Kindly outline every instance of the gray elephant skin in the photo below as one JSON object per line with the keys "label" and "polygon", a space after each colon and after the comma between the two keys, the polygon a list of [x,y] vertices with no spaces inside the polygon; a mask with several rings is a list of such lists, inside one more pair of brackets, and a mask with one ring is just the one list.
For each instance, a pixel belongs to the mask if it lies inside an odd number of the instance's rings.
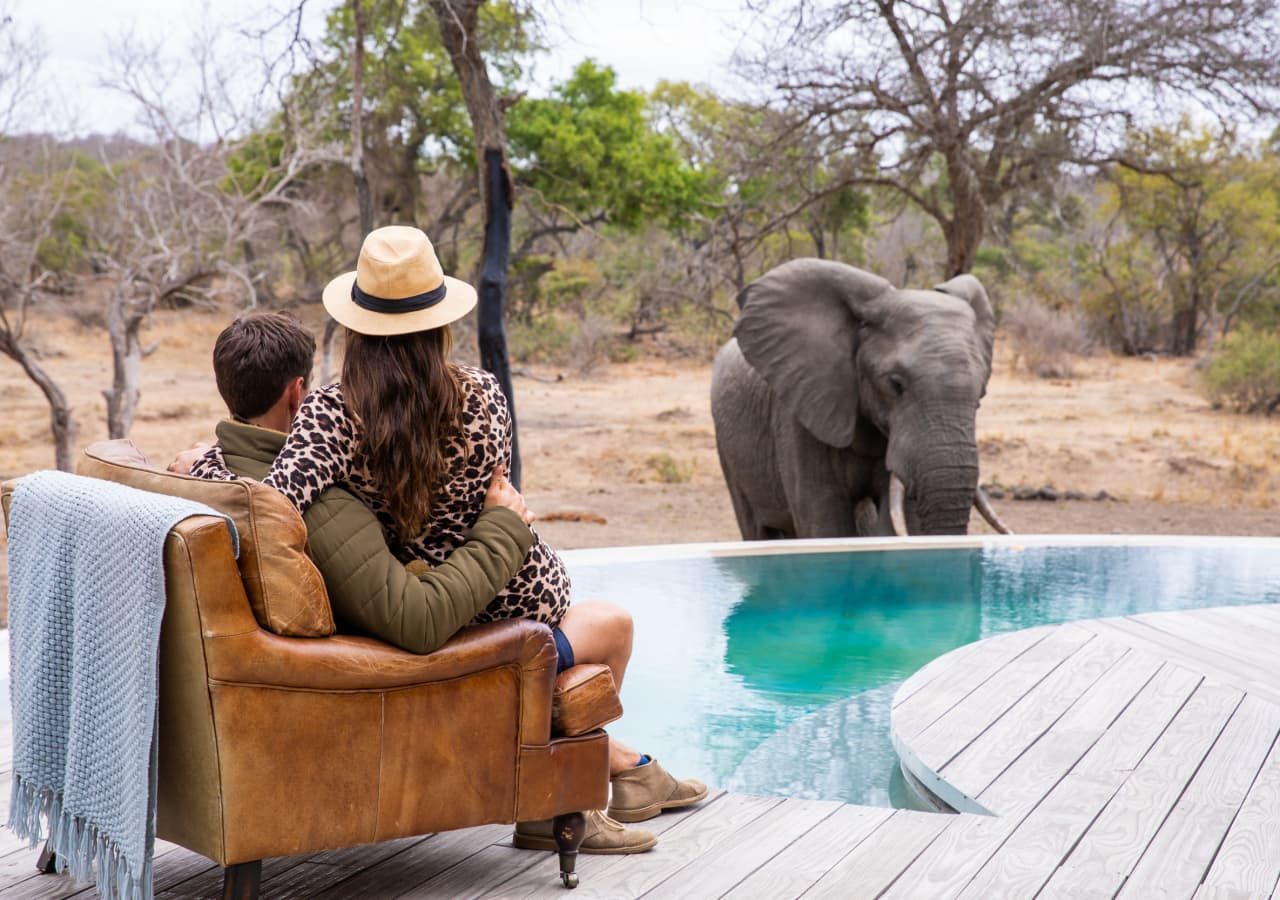
{"label": "gray elephant skin", "polygon": [[884,279],[842,263],[801,258],[775,268],[741,291],[735,336],[719,350],[713,368],[711,399],[719,457],[744,539],[895,534],[965,534],[972,506],[990,512],[979,489],[975,418],[991,372],[994,317],[986,292],[977,278],[963,274],[929,290],[899,290]]}

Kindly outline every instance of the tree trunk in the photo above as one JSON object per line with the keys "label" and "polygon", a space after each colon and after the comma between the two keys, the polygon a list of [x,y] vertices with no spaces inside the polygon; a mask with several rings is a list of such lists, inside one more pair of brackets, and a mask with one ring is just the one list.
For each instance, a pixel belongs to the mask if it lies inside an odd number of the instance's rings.
{"label": "tree trunk", "polygon": [[352,148],[351,167],[355,183],[359,208],[362,240],[373,228],[372,202],[364,158],[363,125],[363,86],[365,43],[365,22],[363,4],[364,0],[351,0],[355,31],[352,58]]}
{"label": "tree trunk", "polygon": [[102,391],[107,404],[108,435],[110,439],[119,439],[127,437],[133,423],[140,394],[139,386],[142,356],[142,350],[138,334],[145,317],[131,310],[124,295],[125,289],[122,284],[114,290],[108,316],[108,331],[112,350],[113,376],[111,389]]}
{"label": "tree trunk", "polygon": [[939,220],[947,245],[947,256],[945,278],[949,279],[969,272],[974,264],[977,252],[986,233],[988,208],[976,182],[976,175],[961,159],[952,159],[947,162],[947,172],[951,187],[952,213],[949,220]]}
{"label": "tree trunk", "polygon": [[484,251],[480,282],[477,320],[479,352],[482,366],[496,376],[508,402],[512,431],[512,459],[509,479],[519,490],[521,472],[516,413],[513,397],[513,386],[507,347],[504,310],[511,237],[511,185],[500,150],[485,150],[486,193]]}
{"label": "tree trunk", "polygon": [[478,340],[482,365],[497,377],[509,406],[512,425],[512,459],[509,479],[519,489],[521,469],[515,407],[505,331],[505,295],[511,236],[512,185],[507,163],[504,115],[479,47],[477,29],[478,9],[483,0],[430,0],[440,27],[442,38],[458,78],[474,131],[485,220],[484,256],[481,267],[477,320]]}
{"label": "tree trunk", "polygon": [[18,363],[33,383],[39,388],[49,404],[51,416],[51,430],[55,451],[55,465],[60,470],[69,472],[74,470],[73,456],[78,428],[64,393],[49,374],[22,344],[6,332],[0,332],[0,351]]}
{"label": "tree trunk", "polygon": [[[352,149],[350,166],[355,184],[359,212],[361,242],[373,229],[373,205],[364,157],[363,126],[363,86],[365,43],[365,17],[362,0],[350,0],[355,30],[352,52],[351,74],[352,82]],[[330,318],[326,323],[321,342],[321,362],[319,380],[321,385],[329,384],[333,378],[333,344],[337,331],[337,322]]]}

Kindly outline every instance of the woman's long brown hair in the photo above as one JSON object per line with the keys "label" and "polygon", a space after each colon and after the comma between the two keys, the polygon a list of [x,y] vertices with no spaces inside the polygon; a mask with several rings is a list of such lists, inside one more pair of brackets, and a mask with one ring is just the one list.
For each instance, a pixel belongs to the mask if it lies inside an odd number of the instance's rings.
{"label": "woman's long brown hair", "polygon": [[447,359],[453,342],[448,327],[394,336],[367,336],[347,329],[345,356],[342,372],[342,392],[347,407],[359,423],[360,441],[357,451],[364,458],[369,473],[386,502],[402,543],[416,537],[424,526],[447,467],[444,451],[447,442],[453,439],[461,426],[462,394],[457,378]]}

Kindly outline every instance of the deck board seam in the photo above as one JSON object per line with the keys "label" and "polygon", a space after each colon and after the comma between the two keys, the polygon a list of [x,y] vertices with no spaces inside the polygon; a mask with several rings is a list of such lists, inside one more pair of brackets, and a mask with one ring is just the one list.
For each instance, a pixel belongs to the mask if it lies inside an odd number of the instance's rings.
{"label": "deck board seam", "polygon": [[[1090,690],[1109,673],[1123,662],[1132,652],[1132,648],[1125,648],[1123,653],[1087,685],[1083,689],[1077,697],[1070,702],[1057,716],[1035,735],[1024,748],[984,785],[975,789],[974,796],[978,798],[1015,765],[1042,740],[1047,733],[1073,710],[1083,697],[1087,695]],[[1012,712],[1032,695],[1037,683],[1000,717],[1002,718]],[[964,750],[962,749],[942,767],[944,769],[954,761]],[[1151,679],[1139,686],[1133,697],[1136,697]],[[965,750],[983,736],[980,734],[964,748]],[[1088,646],[1092,642],[1087,642],[1080,649]],[[994,727],[999,720],[998,718],[990,727]],[[1098,739],[1106,732],[1104,728]],[[944,774],[939,769],[939,775]],[[1046,678],[1053,673],[1051,672]],[[1096,738],[1093,743],[1097,742]]]}
{"label": "deck board seam", "polygon": [[[1248,787],[1242,796],[1241,800],[1223,832],[1200,877],[1198,885],[1204,885],[1207,878],[1233,827],[1241,812],[1245,807],[1248,799],[1272,754],[1280,741],[1280,730],[1273,737],[1267,750],[1262,756],[1257,770],[1255,771]],[[1260,698],[1254,698],[1269,705],[1276,705]],[[1241,699],[1240,706],[1249,695],[1246,694]]]}
{"label": "deck board seam", "polygon": [[945,768],[970,746],[984,735],[1018,706],[1021,702],[1047,679],[1079,654],[1101,636],[1089,631],[1089,638],[1046,672],[1030,686],[1025,692],[1006,707],[963,746],[958,749],[939,766],[936,771],[941,777]]}
{"label": "deck board seam", "polygon": [[1053,629],[1049,629],[1041,636],[1021,651],[1016,654],[955,701],[951,707],[936,716],[917,730],[913,736],[917,738],[933,726],[953,708],[960,705],[974,693],[979,690],[1009,665],[1016,661],[1039,645],[1053,633]]}
{"label": "deck board seam", "polygon": [[1172,801],[1140,852],[1122,879],[1115,896],[1122,894],[1131,877],[1162,830],[1203,767],[1204,763],[1208,759],[1232,720],[1239,711],[1246,695],[1243,691],[1239,696],[1231,712],[1223,721],[1222,726],[1178,791],[1177,795]]}

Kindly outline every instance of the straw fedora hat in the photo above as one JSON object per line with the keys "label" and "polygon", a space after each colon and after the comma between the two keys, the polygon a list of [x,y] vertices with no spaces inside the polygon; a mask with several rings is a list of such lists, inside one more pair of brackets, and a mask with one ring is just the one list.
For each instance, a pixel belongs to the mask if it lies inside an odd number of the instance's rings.
{"label": "straw fedora hat", "polygon": [[437,328],[461,318],[473,309],[477,301],[476,289],[463,281],[444,275],[431,242],[421,229],[404,226],[388,226],[371,231],[362,244],[355,271],[342,274],[328,283],[323,292],[323,303],[328,313],[339,323],[361,334],[382,336],[404,334]]}

